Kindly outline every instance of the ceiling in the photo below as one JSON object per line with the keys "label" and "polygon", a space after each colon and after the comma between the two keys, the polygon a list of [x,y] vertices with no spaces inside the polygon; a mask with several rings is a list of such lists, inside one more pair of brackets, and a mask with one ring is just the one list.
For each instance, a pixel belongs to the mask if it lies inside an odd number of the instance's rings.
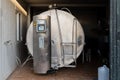
{"label": "ceiling", "polygon": [[79,4],[90,4],[88,5],[93,4],[94,6],[94,4],[98,5],[96,4],[100,5],[107,4],[105,3],[109,0],[21,0],[31,5],[35,5],[42,4],[40,5],[47,4],[69,4],[67,5],[76,4],[78,5]]}

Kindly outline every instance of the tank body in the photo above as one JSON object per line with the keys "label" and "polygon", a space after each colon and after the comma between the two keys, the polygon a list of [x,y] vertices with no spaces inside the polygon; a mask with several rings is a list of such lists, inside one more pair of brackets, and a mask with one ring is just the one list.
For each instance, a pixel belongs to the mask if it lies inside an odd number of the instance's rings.
{"label": "tank body", "polygon": [[[79,21],[71,14],[65,11],[59,10],[58,10],[52,9],[54,10],[49,10],[39,14],[39,15],[36,16],[50,16],[51,18],[51,66],[54,67],[55,67],[56,63],[58,67],[64,67],[64,65],[65,64],[69,64],[73,62],[74,60],[70,57],[68,57],[64,58],[64,63],[63,65],[63,56],[62,52],[63,46],[62,48],[61,45],[62,42],[66,43],[75,43],[77,44],[75,49],[77,49],[76,57],[78,57],[81,53],[83,49],[84,45],[84,33],[81,25]],[[27,34],[27,39],[26,37],[27,45],[28,49],[30,54],[33,55],[33,23],[32,21],[28,29]],[[73,52],[72,51],[71,47],[64,47],[65,48],[64,55],[69,55],[69,52]],[[61,36],[60,34],[61,32]],[[62,37],[62,41],[61,40]]]}

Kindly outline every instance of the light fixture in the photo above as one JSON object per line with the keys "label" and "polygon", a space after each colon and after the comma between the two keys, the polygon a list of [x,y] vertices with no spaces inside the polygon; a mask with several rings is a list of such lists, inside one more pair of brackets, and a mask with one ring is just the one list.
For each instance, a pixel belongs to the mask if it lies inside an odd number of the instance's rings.
{"label": "light fixture", "polygon": [[23,13],[26,17],[27,15],[27,11],[25,11],[25,9],[16,1],[18,0],[11,0],[11,2]]}

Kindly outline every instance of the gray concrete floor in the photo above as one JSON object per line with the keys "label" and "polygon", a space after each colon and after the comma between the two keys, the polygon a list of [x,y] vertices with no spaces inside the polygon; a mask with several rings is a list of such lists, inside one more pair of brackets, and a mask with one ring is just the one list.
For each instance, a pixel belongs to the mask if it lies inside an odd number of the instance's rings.
{"label": "gray concrete floor", "polygon": [[96,64],[92,63],[88,63],[82,64],[80,62],[79,66],[78,64],[76,68],[62,68],[60,69],[55,73],[44,75],[42,75],[34,74],[32,66],[32,63],[28,62],[30,63],[28,63],[22,68],[17,68],[13,74],[11,74],[11,76],[7,79],[10,80],[96,80],[97,76],[97,68]]}

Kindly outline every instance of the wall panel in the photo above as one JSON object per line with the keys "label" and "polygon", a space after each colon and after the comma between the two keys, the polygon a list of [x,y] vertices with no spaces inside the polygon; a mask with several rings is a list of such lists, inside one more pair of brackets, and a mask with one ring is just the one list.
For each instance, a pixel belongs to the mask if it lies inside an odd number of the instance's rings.
{"label": "wall panel", "polygon": [[[2,64],[2,19],[1,21],[2,15],[1,2],[1,0],[0,1],[0,64]],[[2,70],[2,66],[0,66],[0,80],[2,80],[2,72],[1,74]]]}
{"label": "wall panel", "polygon": [[[16,38],[15,40],[16,34],[16,30],[15,32],[16,26],[16,22],[15,18],[16,20],[15,8],[10,1],[11,0],[2,0],[2,68],[3,80],[5,80],[12,72],[16,67],[16,55],[17,53],[15,49],[17,48],[15,48]],[[9,42],[7,45],[8,40]]]}
{"label": "wall panel", "polygon": [[[2,8],[1,6],[2,15],[0,19],[0,65],[1,63],[0,68],[0,80],[6,80],[10,74],[14,71],[17,66],[16,60],[17,58],[17,54],[18,56],[19,52],[18,48],[21,47],[19,43],[16,39],[17,39],[16,36],[17,38],[16,33],[17,33],[16,30],[16,7],[12,4],[10,0],[0,0],[2,4],[1,3]],[[25,16],[23,19],[26,18]],[[26,19],[25,20],[26,22]]]}

